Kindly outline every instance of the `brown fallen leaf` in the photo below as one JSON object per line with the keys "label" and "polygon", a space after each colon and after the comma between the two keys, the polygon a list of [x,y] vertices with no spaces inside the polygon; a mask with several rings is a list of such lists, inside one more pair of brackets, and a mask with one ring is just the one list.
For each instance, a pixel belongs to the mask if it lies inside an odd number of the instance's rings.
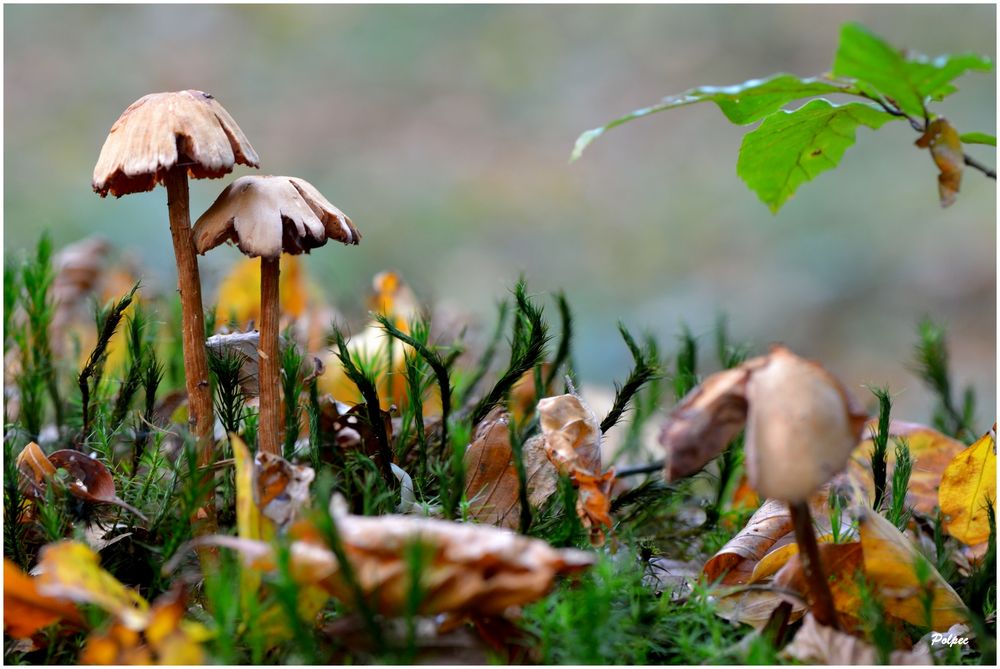
{"label": "brown fallen leaf", "polygon": [[[495,407],[477,426],[473,440],[465,454],[465,496],[469,501],[469,514],[481,523],[514,529],[518,527],[521,512],[520,485],[514,465],[514,454],[510,444],[509,417],[501,407]],[[545,454],[543,439],[532,438],[525,442],[522,449],[529,505],[540,506],[556,491],[557,473]]]}
{"label": "brown fallen leaf", "polygon": [[[352,406],[337,400],[330,394],[320,397],[320,429],[323,449],[358,450],[374,458],[378,457],[379,451],[375,433],[368,419],[367,406],[363,403]],[[387,437],[390,441],[393,436],[393,427],[391,413],[382,409],[381,414]]]}
{"label": "brown fallen leaf", "polygon": [[[938,504],[938,491],[944,470],[956,455],[965,449],[964,444],[928,427],[914,423],[892,420],[889,426],[889,438],[905,439],[914,463],[907,490],[906,503],[919,513],[932,516]],[[871,456],[874,446],[870,434],[876,423],[872,422],[866,426],[865,434],[868,438],[862,441],[852,453],[849,468],[850,476],[860,483],[866,494],[870,504],[874,497],[874,482],[871,466]],[[891,482],[895,464],[895,448],[887,448],[887,481]]]}
{"label": "brown fallen leaf", "polygon": [[602,435],[597,418],[588,406],[576,395],[566,394],[558,396],[545,398],[537,404],[541,435],[548,458],[560,473],[568,476],[578,491],[577,512],[584,527],[590,529],[590,542],[595,547],[603,545],[606,531],[612,528],[610,513],[610,493],[615,480],[614,469],[601,473],[601,447]]}
{"label": "brown fallen leaf", "polygon": [[[861,639],[817,623],[811,614],[805,617],[803,624],[791,642],[781,652],[782,657],[789,660],[796,660],[805,664],[848,665],[876,665],[879,659],[874,648]],[[934,664],[927,647],[918,647],[911,651],[899,650],[892,652],[889,659],[891,665],[917,665]]]}
{"label": "brown fallen leaf", "polygon": [[257,452],[254,462],[254,474],[256,501],[263,515],[272,521],[279,530],[284,529],[297,519],[300,513],[309,504],[309,487],[316,475],[312,468],[304,465],[293,465],[283,458],[266,452]]}
{"label": "brown fallen leaf", "polygon": [[960,188],[964,162],[964,157],[959,133],[945,118],[939,117],[931,122],[924,133],[915,143],[919,148],[929,148],[934,161],[939,170],[938,182],[939,186],[939,198],[942,207],[947,207],[954,203]]}
{"label": "brown fallen leaf", "polygon": [[117,496],[113,478],[105,465],[97,460],[75,450],[63,449],[52,453],[49,457],[50,462],[58,469],[65,469],[69,474],[68,489],[74,496],[92,503],[116,505],[129,511],[145,521],[146,517],[138,510]]}
{"label": "brown fallen leaf", "polygon": [[[518,535],[506,529],[399,515],[367,517],[336,513],[336,522],[346,554],[361,587],[377,610],[386,615],[398,615],[406,610],[411,587],[408,560],[417,545],[421,547],[423,566],[420,572],[420,590],[425,593],[417,612],[428,615],[442,613],[473,614],[481,616],[502,615],[510,608],[536,600],[552,589],[556,576],[575,573],[588,567],[595,561],[591,554],[572,549],[554,549],[543,541]],[[302,585],[318,585],[342,601],[353,602],[352,591],[342,577],[335,555],[322,542],[315,527],[301,521],[291,528],[291,570],[293,578]],[[276,568],[274,550],[270,543],[217,536],[199,539],[194,543],[232,548],[240,552],[248,568],[270,572]]]}
{"label": "brown fallen leaf", "polygon": [[71,602],[39,594],[37,587],[37,579],[26,575],[12,561],[4,558],[4,609],[3,613],[5,634],[17,639],[25,639],[34,636],[39,630],[58,621],[62,621],[77,626],[83,626],[83,621],[76,607]]}
{"label": "brown fallen leaf", "polygon": [[[702,571],[707,580],[725,585],[747,584],[753,581],[754,569],[767,555],[795,542],[792,518],[787,504],[779,500],[769,499],[751,517],[744,528],[705,563]],[[809,502],[815,517],[828,526],[826,488],[815,495]]]}
{"label": "brown fallen leaf", "polygon": [[944,527],[949,534],[969,546],[985,543],[990,535],[987,507],[991,503],[996,510],[997,492],[995,425],[993,430],[986,433],[970,447],[959,452],[947,466],[941,479],[939,501],[941,510],[945,517]]}

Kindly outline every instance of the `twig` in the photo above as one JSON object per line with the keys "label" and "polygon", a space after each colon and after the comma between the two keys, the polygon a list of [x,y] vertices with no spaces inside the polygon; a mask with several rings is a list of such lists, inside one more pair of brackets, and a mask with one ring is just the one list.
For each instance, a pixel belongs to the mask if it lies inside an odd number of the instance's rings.
{"label": "twig", "polygon": [[616,478],[622,478],[636,475],[654,473],[663,469],[665,462],[664,460],[659,460],[648,464],[616,469]]}

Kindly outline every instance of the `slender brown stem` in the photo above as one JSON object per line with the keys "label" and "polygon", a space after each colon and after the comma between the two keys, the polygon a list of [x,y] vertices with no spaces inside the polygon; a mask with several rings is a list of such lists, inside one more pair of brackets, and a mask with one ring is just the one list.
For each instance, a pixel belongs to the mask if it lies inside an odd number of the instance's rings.
{"label": "slender brown stem", "polygon": [[789,505],[801,562],[808,586],[812,614],[818,623],[836,629],[840,629],[830,589],[823,571],[810,511],[807,503],[800,501]]}
{"label": "slender brown stem", "polygon": [[[167,191],[170,226],[178,272],[178,285],[182,309],[182,345],[185,369],[185,381],[188,398],[189,422],[198,441],[198,463],[203,466],[212,463],[214,442],[213,437],[214,417],[205,344],[205,330],[200,281],[196,252],[191,232],[186,166],[174,166],[167,174],[164,183]],[[214,498],[191,519],[195,536],[214,533],[216,526],[216,518]]]}
{"label": "slender brown stem", "polygon": [[279,314],[279,257],[274,259],[261,258],[261,309],[259,355],[259,402],[260,406],[258,451],[280,455],[280,396],[281,386],[279,366],[278,326]]}

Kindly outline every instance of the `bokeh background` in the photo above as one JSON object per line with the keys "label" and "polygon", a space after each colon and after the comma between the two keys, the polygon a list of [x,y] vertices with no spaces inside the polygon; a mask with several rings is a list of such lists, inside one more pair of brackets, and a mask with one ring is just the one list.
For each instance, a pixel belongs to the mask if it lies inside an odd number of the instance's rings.
{"label": "bokeh background", "polygon": [[[366,236],[360,248],[322,248],[307,259],[308,270],[341,310],[360,319],[374,272],[396,268],[427,302],[456,304],[488,323],[495,303],[523,272],[535,293],[565,289],[577,314],[577,362],[584,380],[606,385],[626,372],[630,359],[615,330],[616,321],[655,332],[669,349],[682,321],[704,340],[707,359],[717,313],[728,313],[732,333],[759,346],[781,340],[800,353],[821,359],[851,386],[890,384],[901,417],[927,421],[932,400],[910,369],[917,320],[926,314],[948,325],[957,382],[977,388],[981,430],[992,424],[996,402],[996,183],[967,172],[957,205],[940,210],[931,156],[912,147],[917,135],[901,122],[874,132],[863,129],[838,170],[822,175],[773,216],[737,178],[734,165],[743,129],[731,126],[713,105],[693,106],[628,124],[603,137],[574,165],[566,161],[578,133],[663,96],[703,84],[731,84],[781,71],[810,76],[829,69],[842,21],[860,21],[892,42],[933,55],[968,50],[995,57],[996,18],[994,6],[177,6],[4,6],[4,251],[9,257],[31,245],[48,228],[59,246],[99,232],[140,260],[147,283],[170,289],[174,273],[163,189],[113,202],[90,192],[91,172],[109,127],[128,104],[148,92],[196,88],[212,92],[236,119],[262,157],[263,172],[305,177],[350,215]],[[996,78],[978,73],[959,80],[960,92],[938,107],[962,131],[995,131]],[[223,248],[203,259],[207,300],[238,252]],[[192,210],[197,217],[229,180],[191,182]],[[995,165],[994,150],[972,148],[978,158]]]}

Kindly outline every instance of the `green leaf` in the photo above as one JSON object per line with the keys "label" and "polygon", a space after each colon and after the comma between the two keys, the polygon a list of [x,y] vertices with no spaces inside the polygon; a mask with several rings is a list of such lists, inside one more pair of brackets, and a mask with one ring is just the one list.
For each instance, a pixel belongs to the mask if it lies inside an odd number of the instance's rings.
{"label": "green leaf", "polygon": [[843,27],[832,70],[834,76],[858,79],[859,89],[869,92],[873,88],[886,98],[890,98],[903,112],[922,119],[926,100],[940,100],[957,90],[952,81],[969,70],[988,71],[992,69],[992,62],[986,57],[970,53],[941,56],[932,60],[920,54],[905,55],[860,25],[848,22]]}
{"label": "green leaf", "polygon": [[981,144],[985,145],[996,146],[996,138],[995,136],[980,132],[971,132],[960,135],[960,141],[964,144]]}
{"label": "green leaf", "polygon": [[873,106],[861,103],[835,105],[824,99],[816,99],[793,111],[780,111],[766,118],[758,128],[746,134],[742,143],[737,164],[737,173],[744,181],[775,214],[801,184],[836,166],[846,150],[855,143],[855,130],[860,124],[875,129],[896,118]]}
{"label": "green leaf", "polygon": [[752,80],[736,85],[721,87],[699,87],[680,94],[666,97],[656,105],[636,110],[614,120],[603,126],[586,131],[578,137],[571,156],[571,162],[579,158],[590,143],[610,129],[639,118],[667,110],[707,101],[715,102],[724,114],[732,123],[744,125],[756,122],[792,101],[808,97],[844,91],[844,87],[831,82],[815,78],[804,79],[788,74],[778,74],[763,80]]}

